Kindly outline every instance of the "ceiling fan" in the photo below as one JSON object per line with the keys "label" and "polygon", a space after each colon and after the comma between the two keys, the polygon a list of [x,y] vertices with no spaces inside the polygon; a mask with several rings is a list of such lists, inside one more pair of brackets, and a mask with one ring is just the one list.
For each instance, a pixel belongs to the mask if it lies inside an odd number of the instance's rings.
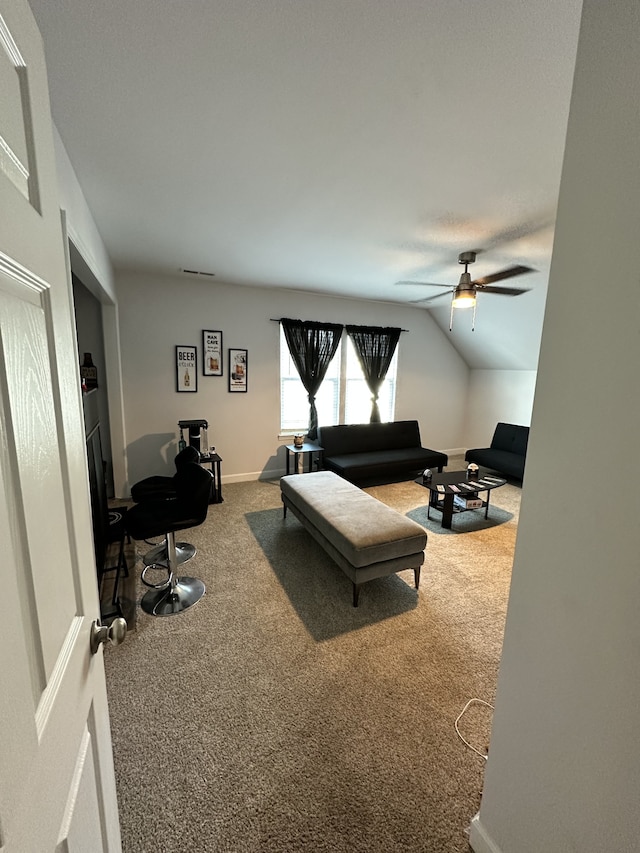
{"label": "ceiling fan", "polygon": [[[450,332],[453,324],[453,310],[459,308],[474,308],[472,331],[475,327],[475,314],[478,292],[511,296],[517,296],[527,292],[528,288],[493,287],[492,283],[535,271],[531,268],[520,265],[516,265],[487,276],[482,277],[472,281],[467,267],[476,261],[477,251],[467,251],[459,254],[458,263],[463,264],[465,268],[460,278],[458,285],[454,288],[449,285],[436,284],[427,282],[403,281],[395,282],[399,285],[411,285],[447,288],[452,297],[451,307]],[[440,298],[447,294],[441,293],[434,296],[412,301],[418,303],[427,303]]]}

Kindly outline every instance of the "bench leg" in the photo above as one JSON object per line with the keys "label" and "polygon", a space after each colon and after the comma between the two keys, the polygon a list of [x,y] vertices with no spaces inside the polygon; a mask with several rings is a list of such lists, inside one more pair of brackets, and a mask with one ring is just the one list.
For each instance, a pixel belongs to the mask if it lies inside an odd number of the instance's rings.
{"label": "bench leg", "polygon": [[360,591],[361,584],[356,584],[354,581],[353,586],[353,606],[356,607],[358,606],[359,593]]}
{"label": "bench leg", "polygon": [[414,569],[414,570],[415,587],[417,591],[419,588],[420,577],[421,571],[420,567]]}

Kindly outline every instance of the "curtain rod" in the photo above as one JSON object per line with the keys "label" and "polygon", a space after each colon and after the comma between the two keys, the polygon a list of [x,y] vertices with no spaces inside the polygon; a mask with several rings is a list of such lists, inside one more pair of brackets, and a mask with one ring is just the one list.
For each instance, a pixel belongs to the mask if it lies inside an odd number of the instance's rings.
{"label": "curtain rod", "polygon": [[[281,319],[274,318],[270,318],[270,321],[280,323],[281,321]],[[403,329],[401,329],[401,332],[409,332],[409,330]],[[343,325],[347,325],[347,324],[343,324]],[[348,325],[352,325],[350,324],[348,324]]]}

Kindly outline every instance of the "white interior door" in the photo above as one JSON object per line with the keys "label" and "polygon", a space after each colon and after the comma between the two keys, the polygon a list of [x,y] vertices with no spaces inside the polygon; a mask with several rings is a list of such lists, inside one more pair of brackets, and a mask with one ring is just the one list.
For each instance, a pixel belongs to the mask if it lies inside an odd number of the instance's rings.
{"label": "white interior door", "polygon": [[0,0],[0,543],[0,587],[4,604],[0,633],[0,853],[89,853],[121,850],[102,653],[90,654],[90,634],[99,611],[92,542],[87,466],[70,282],[56,183],[52,131],[42,43],[26,0]]}

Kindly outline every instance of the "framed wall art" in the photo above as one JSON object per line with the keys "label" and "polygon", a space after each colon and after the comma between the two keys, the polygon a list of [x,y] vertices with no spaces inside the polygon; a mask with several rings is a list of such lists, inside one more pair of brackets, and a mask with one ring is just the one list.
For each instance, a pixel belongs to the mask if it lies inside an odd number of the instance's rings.
{"label": "framed wall art", "polygon": [[175,347],[176,369],[176,388],[177,392],[197,392],[197,347],[180,345]]}
{"label": "framed wall art", "polygon": [[248,351],[245,349],[230,349],[228,351],[229,392],[246,392],[248,377],[247,373],[248,357]]}
{"label": "framed wall art", "polygon": [[223,376],[223,370],[222,331],[203,330],[203,376]]}

